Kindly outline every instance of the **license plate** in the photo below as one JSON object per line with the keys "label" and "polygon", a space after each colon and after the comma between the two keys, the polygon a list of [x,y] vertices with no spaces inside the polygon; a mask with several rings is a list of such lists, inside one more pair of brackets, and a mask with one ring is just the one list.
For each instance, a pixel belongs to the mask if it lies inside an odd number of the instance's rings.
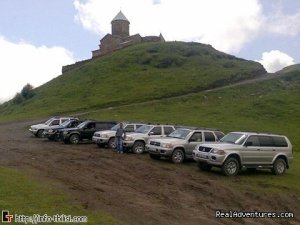
{"label": "license plate", "polygon": [[208,155],[204,154],[198,154],[198,157],[205,159],[208,159]]}

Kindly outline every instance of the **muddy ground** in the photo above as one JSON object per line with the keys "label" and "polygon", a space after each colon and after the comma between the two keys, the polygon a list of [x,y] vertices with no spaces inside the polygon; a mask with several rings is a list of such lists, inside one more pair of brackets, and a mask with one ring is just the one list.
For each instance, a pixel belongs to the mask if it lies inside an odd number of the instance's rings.
{"label": "muddy ground", "polygon": [[[193,162],[188,162],[183,165],[175,165],[166,160],[154,161],[146,154],[141,155],[127,154],[120,155],[110,150],[98,148],[95,144],[89,143],[79,144],[75,146],[33,137],[28,131],[28,126],[34,122],[22,122],[9,124],[0,124],[0,166],[6,166],[26,171],[38,179],[66,192],[71,196],[74,202],[91,211],[101,210],[111,214],[116,218],[129,224],[137,225],[200,224],[300,224],[300,203],[299,199],[292,195],[284,194],[276,194],[256,193],[248,191],[238,190],[221,182],[222,174],[216,170],[209,173],[201,172]],[[295,219],[215,219],[215,210],[272,211],[289,211],[295,213]],[[239,182],[239,178],[235,178],[233,182]]]}

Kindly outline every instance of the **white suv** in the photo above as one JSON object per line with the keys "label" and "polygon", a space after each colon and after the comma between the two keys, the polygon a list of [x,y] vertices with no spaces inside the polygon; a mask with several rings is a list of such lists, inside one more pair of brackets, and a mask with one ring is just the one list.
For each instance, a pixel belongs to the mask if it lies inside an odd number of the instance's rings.
{"label": "white suv", "polygon": [[[115,137],[116,132],[119,127],[120,127],[120,123],[116,125],[109,130],[99,131],[94,133],[92,140],[99,146],[97,147],[103,147],[101,146],[107,145],[109,148],[114,149],[116,148]],[[144,125],[145,124],[132,123],[128,123],[124,122],[123,125],[126,134],[133,132],[138,128]]]}
{"label": "white suv", "polygon": [[198,166],[203,170],[210,170],[212,166],[220,167],[225,175],[230,176],[237,175],[240,169],[244,167],[250,169],[267,168],[271,169],[274,174],[279,175],[283,174],[293,161],[292,150],[292,145],[287,137],[282,135],[281,135],[247,132],[231,132],[222,138],[219,143],[211,144],[203,144],[196,146],[193,152],[193,159],[198,162]]}
{"label": "white suv", "polygon": [[130,134],[126,135],[126,137],[123,143],[124,148],[128,148],[132,149],[133,153],[139,154],[143,153],[146,149],[145,148],[146,143],[151,139],[158,138],[162,138],[171,133],[175,130],[175,127],[171,125],[143,125],[134,132]]}

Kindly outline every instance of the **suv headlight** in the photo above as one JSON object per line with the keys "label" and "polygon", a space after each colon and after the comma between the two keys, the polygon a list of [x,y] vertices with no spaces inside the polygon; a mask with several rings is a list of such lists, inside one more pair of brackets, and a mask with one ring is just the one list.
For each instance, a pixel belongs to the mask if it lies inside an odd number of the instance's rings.
{"label": "suv headlight", "polygon": [[134,141],[134,138],[129,136],[126,136],[125,140],[128,141]]}
{"label": "suv headlight", "polygon": [[174,146],[170,143],[161,143],[161,147],[166,148],[171,148]]}
{"label": "suv headlight", "polygon": [[223,150],[217,149],[213,149],[212,148],[211,153],[219,155],[225,155],[225,151]]}
{"label": "suv headlight", "polygon": [[51,129],[49,129],[48,132],[51,133],[54,131]]}
{"label": "suv headlight", "polygon": [[108,138],[110,137],[106,134],[102,134],[104,135],[99,134],[99,136],[104,138]]}

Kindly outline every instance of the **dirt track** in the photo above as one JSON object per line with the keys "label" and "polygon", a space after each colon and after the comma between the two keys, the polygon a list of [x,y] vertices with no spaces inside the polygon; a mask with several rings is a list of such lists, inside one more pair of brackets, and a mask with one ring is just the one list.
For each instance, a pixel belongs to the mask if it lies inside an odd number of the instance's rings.
{"label": "dirt track", "polygon": [[[70,193],[75,202],[90,210],[102,210],[127,223],[137,225],[141,224],[148,225],[161,224],[165,225],[198,224],[300,224],[300,220],[298,216],[300,212],[300,200],[292,196],[275,194],[259,194],[247,191],[236,191],[232,188],[224,185],[220,181],[221,174],[217,172],[205,173],[198,170],[195,163],[189,162],[183,165],[174,165],[165,160],[157,161],[151,160],[147,154],[141,155],[126,154],[120,155],[110,150],[97,148],[94,144],[67,145],[33,137],[27,132],[28,125],[35,122],[26,122],[26,123],[0,124],[0,166],[7,166],[28,171],[44,181],[50,183],[66,192]],[[262,211],[290,211],[295,213],[296,218],[284,220],[274,219],[215,219],[215,211],[220,209],[226,211],[230,210],[247,211],[253,210]],[[239,182],[239,178],[235,178],[234,182]]]}

